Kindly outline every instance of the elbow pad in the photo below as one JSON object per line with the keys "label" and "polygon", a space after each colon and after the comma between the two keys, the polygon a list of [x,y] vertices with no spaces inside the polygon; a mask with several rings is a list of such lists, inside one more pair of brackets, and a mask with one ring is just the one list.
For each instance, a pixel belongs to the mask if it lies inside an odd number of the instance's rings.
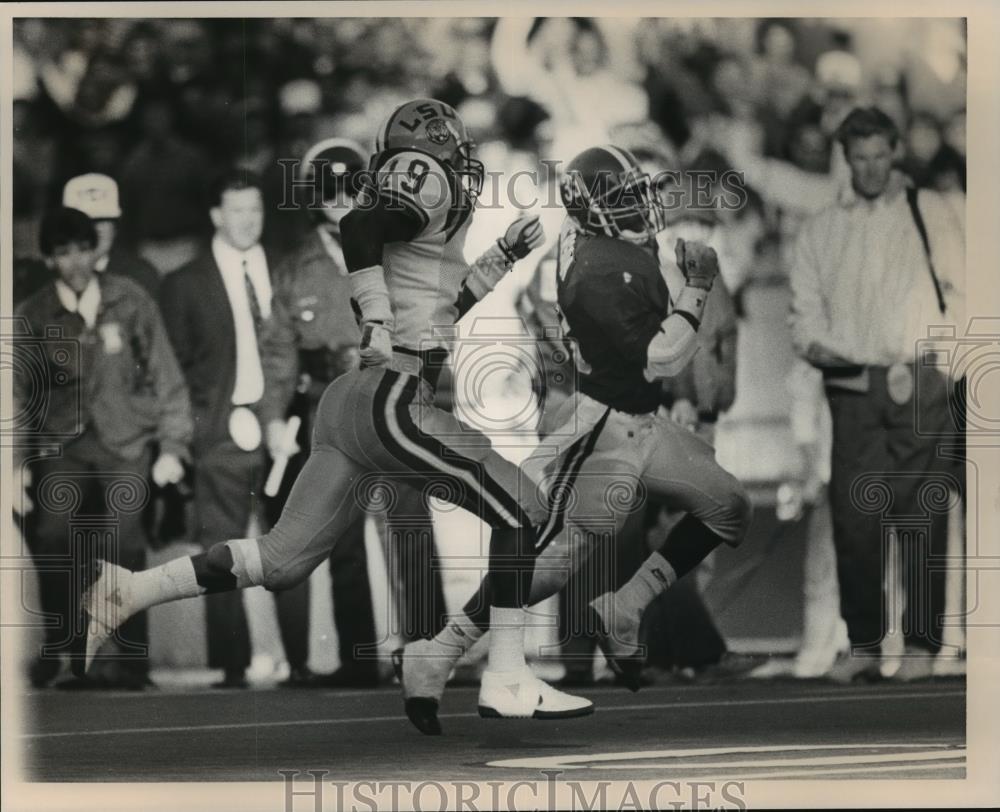
{"label": "elbow pad", "polygon": [[651,382],[657,379],[672,377],[680,373],[693,357],[698,348],[697,333],[704,307],[707,292],[696,288],[685,287],[677,300],[674,311],[661,325],[661,329],[651,341],[647,350],[647,362],[644,372],[645,378]]}
{"label": "elbow pad", "polygon": [[392,329],[394,320],[390,297],[385,280],[383,267],[378,264],[349,273],[349,278],[352,290],[352,297],[357,303],[362,313],[362,322],[378,322],[382,324],[388,329]]}
{"label": "elbow pad", "polygon": [[661,331],[652,339],[647,350],[647,362],[644,372],[645,379],[651,382],[657,379],[673,377],[680,373],[694,355],[697,348],[696,333],[690,322],[676,314],[672,314],[661,324]]}
{"label": "elbow pad", "polygon": [[513,264],[509,257],[502,249],[496,242],[471,265],[471,271],[464,284],[476,299],[480,300],[495,288],[498,283],[511,269]]}

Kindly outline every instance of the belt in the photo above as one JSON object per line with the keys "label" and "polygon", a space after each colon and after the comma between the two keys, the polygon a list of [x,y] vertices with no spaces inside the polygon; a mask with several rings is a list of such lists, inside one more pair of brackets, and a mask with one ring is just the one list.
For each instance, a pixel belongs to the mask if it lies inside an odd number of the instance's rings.
{"label": "belt", "polygon": [[420,377],[427,382],[432,389],[436,389],[437,383],[441,373],[448,360],[448,351],[444,348],[433,348],[426,350],[416,350],[395,346],[392,357],[387,366],[394,371]]}
{"label": "belt", "polygon": [[698,410],[698,419],[700,423],[712,424],[716,423],[719,417],[719,409],[713,409],[709,410]]}

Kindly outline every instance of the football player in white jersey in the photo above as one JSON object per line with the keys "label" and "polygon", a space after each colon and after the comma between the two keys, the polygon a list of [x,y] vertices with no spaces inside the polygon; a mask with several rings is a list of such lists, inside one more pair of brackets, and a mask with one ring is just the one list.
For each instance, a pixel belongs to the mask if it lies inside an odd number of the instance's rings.
{"label": "football player in white jersey", "polygon": [[[462,313],[493,289],[514,263],[543,242],[538,217],[519,217],[471,267],[463,259],[464,238],[483,179],[483,165],[472,157],[473,144],[462,121],[448,104],[421,98],[398,107],[378,132],[367,185],[340,226],[356,313],[362,326],[361,367],[332,381],[319,404],[310,457],[296,480],[279,521],[270,532],[257,538],[222,540],[203,554],[179,558],[151,570],[134,572],[103,562],[81,603],[85,633],[80,639],[73,669],[84,672],[102,645],[128,616],[159,603],[256,585],[275,591],[291,587],[308,577],[352,523],[362,519],[364,506],[393,497],[385,482],[398,481],[466,508],[490,524],[491,646],[479,696],[479,712],[484,717],[565,718],[593,713],[592,702],[560,692],[535,677],[525,663],[523,649],[524,606],[529,596],[538,529],[549,517],[549,504],[531,480],[493,450],[487,437],[434,406],[434,388],[449,351],[438,327],[452,326]],[[440,734],[436,701],[418,686],[405,702],[407,715],[423,733]]]}

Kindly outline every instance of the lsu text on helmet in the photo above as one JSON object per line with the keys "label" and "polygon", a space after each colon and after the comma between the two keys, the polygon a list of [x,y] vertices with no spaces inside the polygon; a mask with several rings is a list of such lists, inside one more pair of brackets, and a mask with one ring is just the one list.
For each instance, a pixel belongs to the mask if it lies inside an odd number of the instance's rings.
{"label": "lsu text on helmet", "polygon": [[416,99],[400,105],[388,118],[377,134],[371,168],[375,168],[386,153],[402,150],[417,150],[431,155],[455,176],[461,188],[474,199],[481,191],[484,178],[484,165],[473,157],[474,142],[457,112],[449,105],[433,99]]}

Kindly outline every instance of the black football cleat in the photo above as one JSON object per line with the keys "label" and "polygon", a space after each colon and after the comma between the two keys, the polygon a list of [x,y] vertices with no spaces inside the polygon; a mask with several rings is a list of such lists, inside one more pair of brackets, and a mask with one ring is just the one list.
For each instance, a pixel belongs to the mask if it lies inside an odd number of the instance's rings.
{"label": "black football cleat", "polygon": [[633,692],[638,692],[643,685],[642,674],[645,664],[645,659],[638,644],[630,647],[614,637],[609,630],[604,618],[594,605],[597,601],[587,605],[587,627],[594,631],[598,644],[616,678],[617,683],[623,685]]}
{"label": "black football cleat", "polygon": [[[393,650],[392,657],[393,668],[403,690],[404,698],[404,709],[409,720],[422,734],[432,736],[441,735],[443,731],[438,717],[439,699],[428,696],[409,696],[410,683],[418,682],[413,672],[422,664],[420,660],[412,661],[406,660],[404,648]],[[424,666],[433,666],[432,662],[424,660]]]}

